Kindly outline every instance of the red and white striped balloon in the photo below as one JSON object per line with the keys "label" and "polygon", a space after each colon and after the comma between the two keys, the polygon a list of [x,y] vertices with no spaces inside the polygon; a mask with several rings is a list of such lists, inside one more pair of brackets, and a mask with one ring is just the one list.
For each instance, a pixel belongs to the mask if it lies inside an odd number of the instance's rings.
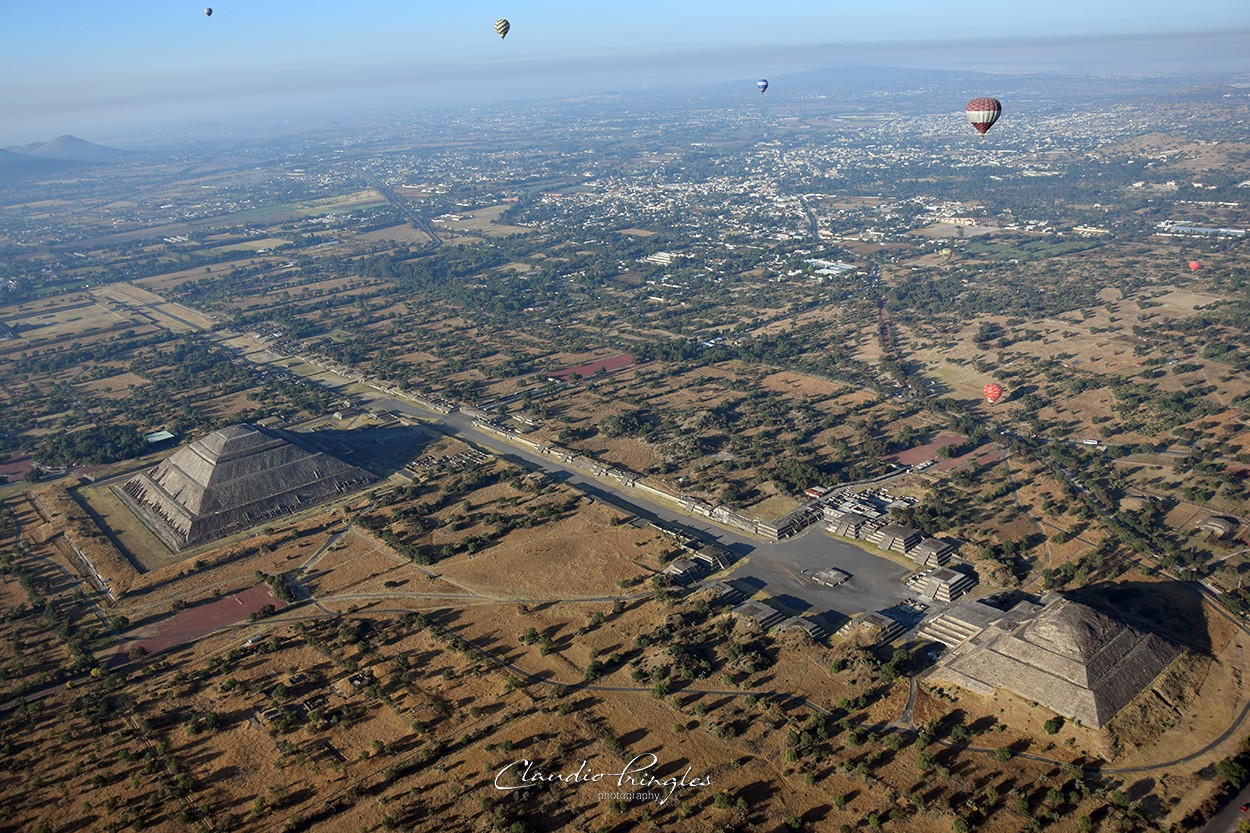
{"label": "red and white striped balloon", "polygon": [[1000,100],[984,97],[971,100],[966,107],[966,114],[975,129],[982,135],[996,122],[1001,114],[1002,106]]}

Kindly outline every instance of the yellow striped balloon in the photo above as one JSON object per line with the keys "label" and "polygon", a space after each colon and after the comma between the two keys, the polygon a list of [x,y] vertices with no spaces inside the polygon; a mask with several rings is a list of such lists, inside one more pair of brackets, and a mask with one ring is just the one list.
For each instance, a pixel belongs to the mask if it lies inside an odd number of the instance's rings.
{"label": "yellow striped balloon", "polygon": [[505,38],[510,30],[510,24],[508,20],[504,19],[499,19],[495,21],[494,26],[496,32],[501,38]]}

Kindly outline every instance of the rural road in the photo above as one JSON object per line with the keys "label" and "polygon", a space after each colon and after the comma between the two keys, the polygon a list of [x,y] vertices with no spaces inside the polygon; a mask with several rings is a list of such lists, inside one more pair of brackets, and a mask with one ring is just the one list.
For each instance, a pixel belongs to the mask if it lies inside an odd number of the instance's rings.
{"label": "rural road", "polygon": [[1250,802],[1250,785],[1248,785],[1235,796],[1221,812],[1217,814],[1201,829],[1201,833],[1236,833],[1238,821],[1250,820],[1250,812],[1241,812],[1240,807]]}

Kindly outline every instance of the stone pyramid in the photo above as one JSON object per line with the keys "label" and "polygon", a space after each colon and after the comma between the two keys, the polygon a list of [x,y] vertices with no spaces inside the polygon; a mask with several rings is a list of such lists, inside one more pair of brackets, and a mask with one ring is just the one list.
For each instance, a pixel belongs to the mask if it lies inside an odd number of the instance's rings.
{"label": "stone pyramid", "polygon": [[176,551],[194,546],[360,489],[377,479],[370,473],[313,448],[297,434],[242,424],[218,430],[184,447],[153,468],[132,477],[114,491],[164,543]]}
{"label": "stone pyramid", "polygon": [[1087,606],[1059,596],[1051,596],[1034,613],[1023,618],[1003,617],[951,651],[930,674],[933,678],[947,680],[983,694],[1004,688],[1063,715],[1099,729],[1154,681],[1179,654],[1181,649],[1157,636],[1139,631]]}

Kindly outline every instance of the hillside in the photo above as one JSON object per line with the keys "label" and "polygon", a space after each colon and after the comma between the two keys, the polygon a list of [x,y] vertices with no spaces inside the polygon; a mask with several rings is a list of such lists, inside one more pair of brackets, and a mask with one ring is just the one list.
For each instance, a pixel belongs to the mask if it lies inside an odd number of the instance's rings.
{"label": "hillside", "polygon": [[90,163],[102,163],[118,161],[132,155],[132,152],[99,145],[68,135],[63,135],[45,143],[35,143],[10,150],[41,158]]}
{"label": "hillside", "polygon": [[0,149],[0,170],[9,173],[46,173],[58,171],[73,166],[72,161],[41,157]]}

